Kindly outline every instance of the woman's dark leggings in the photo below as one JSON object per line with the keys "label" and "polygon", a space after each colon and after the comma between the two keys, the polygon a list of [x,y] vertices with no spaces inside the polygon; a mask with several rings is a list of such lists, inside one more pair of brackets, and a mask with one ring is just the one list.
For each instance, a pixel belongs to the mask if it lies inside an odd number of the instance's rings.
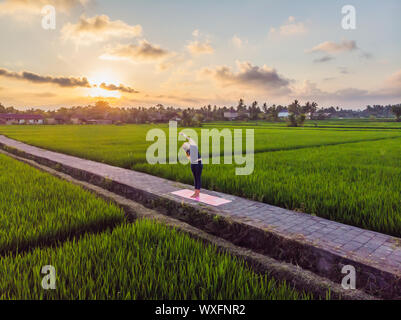
{"label": "woman's dark leggings", "polygon": [[196,191],[201,189],[201,177],[203,166],[203,165],[201,162],[197,164],[191,164],[191,168],[194,178],[194,183]]}

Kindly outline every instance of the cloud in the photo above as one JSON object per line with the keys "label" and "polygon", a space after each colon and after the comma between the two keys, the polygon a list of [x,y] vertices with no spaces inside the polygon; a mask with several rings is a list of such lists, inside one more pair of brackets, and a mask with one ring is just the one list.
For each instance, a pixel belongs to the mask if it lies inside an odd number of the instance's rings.
{"label": "cloud", "polygon": [[336,104],[340,103],[355,107],[355,103],[360,104],[365,103],[372,104],[377,103],[381,104],[388,103],[397,103],[401,97],[401,70],[399,70],[386,79],[386,81],[377,89],[373,90],[369,90],[351,87],[341,89],[331,92],[321,90],[316,84],[310,81],[304,81],[293,86],[292,88],[291,97],[299,99],[312,100],[328,104]]}
{"label": "cloud", "polygon": [[395,72],[388,78],[390,82],[395,83],[399,85],[401,85],[401,69]]}
{"label": "cloud", "polygon": [[40,93],[34,93],[33,96],[43,98],[50,98],[57,97],[57,94],[50,92],[44,92]]}
{"label": "cloud", "polygon": [[360,100],[365,98],[369,91],[353,88],[347,88],[331,92],[324,91],[319,88],[316,83],[312,82],[308,80],[305,80],[292,87],[292,92],[291,97],[293,98],[305,100],[313,100],[319,103],[333,103],[337,104],[339,102],[351,102]]}
{"label": "cloud", "polygon": [[[96,85],[92,86],[88,81],[86,77],[81,78],[69,77],[58,77],[44,76],[29,72],[25,71],[19,73],[6,70],[7,69],[0,69],[0,77],[4,77],[12,79],[30,81],[28,82],[39,84],[54,84],[66,88],[72,88],[79,87],[90,88],[97,87]],[[137,91],[129,87],[127,87],[121,84],[118,86],[112,85],[114,84],[107,85],[103,82],[99,87],[106,90],[113,91],[119,91],[127,93],[137,93]]]}
{"label": "cloud", "polygon": [[270,68],[265,65],[261,67],[257,66],[253,66],[250,62],[237,62],[238,72],[233,72],[228,66],[220,66],[214,69],[204,69],[203,74],[210,76],[223,86],[236,86],[244,88],[254,88],[263,89],[264,92],[276,92],[280,91],[283,93],[289,91],[288,87],[290,83],[290,80],[286,79],[277,73],[275,69]]}
{"label": "cloud", "polygon": [[168,55],[168,57],[167,57],[160,62],[157,67],[158,71],[165,71],[169,69],[178,65],[185,64],[188,66],[192,65],[192,60],[187,58],[186,56],[182,54],[178,54],[174,52]]}
{"label": "cloud", "polygon": [[163,95],[158,95],[154,97],[160,101],[160,99],[165,99],[170,100],[179,101],[187,103],[191,103],[196,104],[203,100],[199,98],[197,98],[173,95],[165,95],[161,94]]}
{"label": "cloud", "polygon": [[43,7],[47,5],[52,5],[56,7],[58,11],[66,12],[77,6],[84,6],[88,4],[91,0],[5,0],[0,3],[0,15],[10,15],[23,13],[26,14],[40,14]]}
{"label": "cloud", "polygon": [[340,67],[338,68],[340,73],[343,74],[349,74],[350,73],[347,67]]}
{"label": "cloud", "polygon": [[236,46],[237,48],[241,48],[243,44],[243,40],[236,35],[235,34],[232,38],[232,40],[231,40],[235,47]]}
{"label": "cloud", "polygon": [[362,52],[360,56],[362,58],[369,60],[373,58],[373,54],[372,54],[368,52]]}
{"label": "cloud", "polygon": [[345,40],[339,43],[338,43],[327,41],[320,44],[316,46],[307,52],[313,53],[316,52],[329,53],[333,53],[348,52],[353,51],[358,49],[356,42],[356,41],[353,40],[349,41]]}
{"label": "cloud", "polygon": [[133,62],[140,61],[152,61],[159,60],[167,56],[169,53],[167,50],[163,49],[156,45],[154,45],[145,40],[142,40],[137,44],[120,45],[116,47],[107,49],[107,52],[100,56],[101,59],[110,60],[128,60]]}
{"label": "cloud", "polygon": [[[371,53],[364,51],[358,47],[356,41],[352,40],[348,41],[346,40],[341,41],[343,42],[337,43],[329,41],[324,42],[305,52],[310,53],[316,53],[337,54],[346,52],[359,51],[359,57],[363,59],[369,60],[373,58],[373,56]],[[314,60],[314,62],[326,62],[334,58],[328,59],[329,55]]]}
{"label": "cloud", "polygon": [[191,53],[196,55],[205,54],[211,54],[215,51],[214,50],[209,41],[201,42],[197,40],[193,41],[191,41],[187,46],[187,48]]}
{"label": "cloud", "polygon": [[327,55],[325,56],[324,56],[320,58],[315,59],[314,62],[317,63],[322,63],[327,62],[335,59],[331,56]]}
{"label": "cloud", "polygon": [[316,99],[322,95],[323,95],[323,92],[317,87],[316,83],[312,82],[308,80],[303,80],[305,81],[295,83],[292,87],[292,97],[297,97],[297,99],[304,98],[308,99],[309,98]]}
{"label": "cloud", "polygon": [[42,76],[37,74],[25,71],[18,73],[9,71],[5,69],[0,69],[0,76],[20,80],[25,80],[34,83],[50,83],[58,85],[62,87],[91,87],[87,79],[88,78],[60,77]]}
{"label": "cloud", "polygon": [[107,85],[106,83],[102,83],[99,87],[105,90],[114,91],[118,91],[128,93],[139,93],[139,92],[129,87],[127,87],[121,84],[118,86],[111,84]]}
{"label": "cloud", "polygon": [[[210,43],[209,36],[201,33],[200,30],[197,29],[192,32],[192,35],[195,39],[189,42],[186,47],[189,52],[194,55],[208,54],[212,54],[214,51],[214,49]],[[202,41],[202,38],[206,40]]]}
{"label": "cloud", "polygon": [[385,84],[386,88],[400,92],[400,96],[401,94],[401,69],[392,74],[386,79]]}
{"label": "cloud", "polygon": [[82,15],[76,24],[67,23],[61,30],[63,40],[71,40],[81,44],[90,44],[94,42],[98,42],[105,41],[111,38],[131,38],[140,36],[142,33],[142,27],[139,25],[131,26],[120,20],[113,21],[106,15],[100,15],[88,18],[84,15]]}
{"label": "cloud", "polygon": [[281,26],[277,27],[279,28],[274,27],[270,28],[270,34],[278,34],[284,36],[290,36],[304,34],[308,31],[306,26],[304,22],[297,22],[295,18],[291,15],[286,22],[286,23]]}

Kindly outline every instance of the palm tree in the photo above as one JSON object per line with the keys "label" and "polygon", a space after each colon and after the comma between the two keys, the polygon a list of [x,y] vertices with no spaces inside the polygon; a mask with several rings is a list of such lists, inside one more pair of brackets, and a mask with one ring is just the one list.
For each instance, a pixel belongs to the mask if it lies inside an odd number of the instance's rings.
{"label": "palm tree", "polygon": [[397,120],[395,121],[400,122],[401,122],[401,104],[397,104],[399,105],[393,105],[392,107],[392,111],[395,115]]}

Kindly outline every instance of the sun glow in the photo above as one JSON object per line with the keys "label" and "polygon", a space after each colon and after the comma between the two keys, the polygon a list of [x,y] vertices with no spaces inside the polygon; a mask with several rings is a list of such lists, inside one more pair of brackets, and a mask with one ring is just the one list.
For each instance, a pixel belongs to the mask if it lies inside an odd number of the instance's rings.
{"label": "sun glow", "polygon": [[110,84],[114,84],[116,85],[122,82],[119,76],[115,74],[112,70],[101,70],[103,71],[98,71],[90,74],[88,77],[88,81],[93,85],[99,86],[103,83]]}
{"label": "sun glow", "polygon": [[88,77],[88,80],[92,87],[92,88],[88,89],[88,96],[95,98],[113,98],[117,99],[121,98],[121,93],[116,90],[112,90],[114,91],[104,89],[99,86],[104,83],[108,85],[113,84],[117,86],[121,81],[119,83],[118,77],[111,71],[100,71],[102,72],[97,72]]}
{"label": "sun glow", "polygon": [[117,98],[117,99],[121,98],[121,94],[117,91],[112,91],[106,90],[98,87],[94,87],[87,90],[89,91],[88,94],[89,96],[95,98]]}

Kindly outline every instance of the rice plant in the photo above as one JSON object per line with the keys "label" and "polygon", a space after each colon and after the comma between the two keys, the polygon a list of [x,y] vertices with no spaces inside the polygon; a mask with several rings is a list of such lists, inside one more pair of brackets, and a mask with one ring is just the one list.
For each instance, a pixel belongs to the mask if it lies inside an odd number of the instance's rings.
{"label": "rice plant", "polygon": [[[261,299],[265,300],[290,299],[313,299],[312,295],[298,292],[283,282],[278,282],[265,275],[257,275],[243,262],[225,253],[219,253],[215,247],[190,238],[189,236],[149,220],[140,220],[131,225],[122,225],[111,231],[100,234],[88,234],[79,240],[69,241],[55,249],[48,248],[42,249],[38,248],[31,252],[21,255],[4,257],[0,261],[0,299],[147,299]],[[56,290],[44,290],[41,285],[43,275],[40,268],[45,265],[53,265],[56,271]]]}
{"label": "rice plant", "polygon": [[[400,147],[401,139],[392,139],[383,141],[354,143],[350,144],[274,152],[259,153],[255,155],[255,170],[253,174],[248,176],[235,176],[235,165],[205,165],[202,177],[203,183],[205,188],[237,195],[289,209],[296,210],[344,223],[400,237],[401,233],[401,151]],[[138,164],[132,168],[167,178],[191,184],[193,179],[189,170],[185,170],[184,165],[160,165]]]}
{"label": "rice plant", "polygon": [[0,255],[8,251],[21,251],[39,245],[46,245],[89,231],[100,231],[118,224],[124,220],[124,214],[117,206],[107,203],[81,188],[42,172],[27,165],[0,154]]}
{"label": "rice plant", "polygon": [[[294,209],[341,222],[401,237],[401,207],[399,203],[400,196],[401,138],[400,126],[393,122],[378,122],[358,120],[329,120],[319,122],[320,128],[313,128],[313,121],[308,122],[306,128],[287,128],[281,123],[276,124],[260,122],[254,123],[244,123],[228,122],[205,124],[205,128],[255,129],[255,170],[251,176],[236,176],[232,165],[207,165],[203,172],[203,184],[206,188],[234,194],[290,209]],[[0,127],[0,132],[10,137],[41,147],[144,172],[185,183],[192,184],[191,170],[180,165],[148,165],[145,155],[147,148],[152,142],[147,142],[145,138],[148,130],[155,127],[168,131],[167,124],[154,126],[150,125],[105,126],[50,126]]]}

